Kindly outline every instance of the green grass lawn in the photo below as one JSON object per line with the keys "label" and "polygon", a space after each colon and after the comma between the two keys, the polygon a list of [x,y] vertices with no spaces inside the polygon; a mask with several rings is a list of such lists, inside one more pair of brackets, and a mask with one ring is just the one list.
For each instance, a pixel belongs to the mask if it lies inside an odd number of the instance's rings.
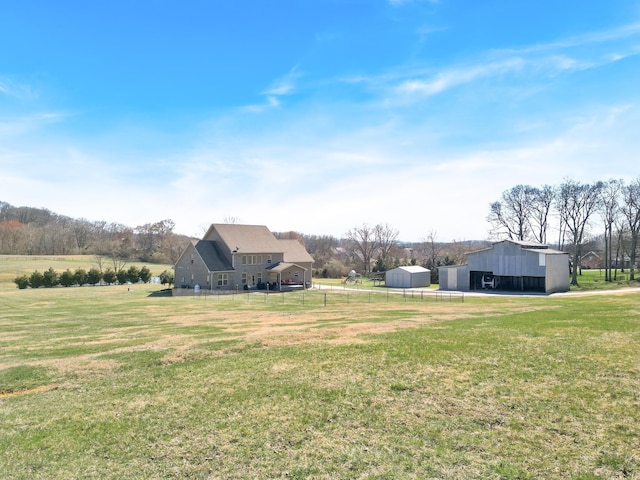
{"label": "green grass lawn", "polygon": [[636,280],[632,281],[629,280],[630,274],[628,269],[621,271],[613,272],[613,281],[609,282],[605,281],[605,273],[604,269],[597,269],[589,270],[583,269],[580,275],[578,275],[578,280],[579,286],[577,287],[572,286],[570,290],[575,291],[601,290],[612,289],[617,289],[629,287],[639,287],[640,283],[638,280],[640,277],[640,272],[635,273]]}
{"label": "green grass lawn", "polygon": [[[45,256],[15,255],[0,255],[0,291],[7,289],[13,289],[17,287],[13,280],[19,276],[24,275],[28,276],[36,270],[42,273],[51,267],[59,274],[68,269],[72,271],[81,268],[87,271],[92,268],[98,268],[98,257],[93,255],[67,255]],[[133,265],[139,268],[146,266],[151,270],[152,274],[157,276],[166,269],[170,270],[174,267],[167,265],[151,264],[138,262],[130,262],[125,265],[125,269]],[[103,269],[113,268],[112,264],[106,256],[103,260]]]}
{"label": "green grass lawn", "polygon": [[293,294],[175,297],[155,295],[160,288],[147,285],[22,290],[0,286],[0,476],[4,478],[45,479],[68,478],[298,478],[583,479],[640,478],[640,293],[571,297],[469,296],[462,302],[440,302],[404,296],[370,295],[366,292],[331,292],[326,307],[324,290]]}

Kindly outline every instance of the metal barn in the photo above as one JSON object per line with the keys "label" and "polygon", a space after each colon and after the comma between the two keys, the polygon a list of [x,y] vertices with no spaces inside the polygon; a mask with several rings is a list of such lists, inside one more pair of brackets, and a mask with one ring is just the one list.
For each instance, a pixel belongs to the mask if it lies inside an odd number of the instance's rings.
{"label": "metal barn", "polygon": [[421,266],[402,266],[393,269],[386,272],[385,277],[385,286],[393,288],[412,288],[425,287],[430,285],[431,277],[431,271]]}
{"label": "metal barn", "polygon": [[440,290],[457,290],[461,291],[488,290],[551,293],[569,290],[569,262],[567,253],[551,249],[547,245],[531,242],[506,240],[495,243],[489,248],[467,253],[467,265],[439,268]]}

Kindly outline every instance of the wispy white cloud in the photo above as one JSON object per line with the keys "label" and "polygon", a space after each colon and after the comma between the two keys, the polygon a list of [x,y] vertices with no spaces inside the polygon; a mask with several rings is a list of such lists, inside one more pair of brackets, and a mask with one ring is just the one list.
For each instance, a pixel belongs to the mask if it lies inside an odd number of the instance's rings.
{"label": "wispy white cloud", "polygon": [[618,40],[640,38],[640,23],[632,23],[611,29],[589,32],[563,38],[554,41],[504,49],[496,50],[496,52],[500,52],[516,54],[524,54],[551,51],[565,50],[572,48],[597,44],[604,44]]}
{"label": "wispy white cloud", "polygon": [[0,138],[4,137],[7,139],[38,130],[48,125],[60,122],[69,117],[70,114],[63,112],[44,112],[35,114],[4,117],[0,117]]}
{"label": "wispy white cloud", "polygon": [[463,67],[455,68],[440,72],[429,78],[425,79],[414,79],[403,81],[397,88],[398,93],[414,93],[428,95],[433,95],[463,84],[469,83],[477,79],[504,74],[510,72],[521,70],[524,65],[524,60],[517,58],[486,64],[480,64]]}
{"label": "wispy white cloud", "polygon": [[254,113],[262,113],[281,106],[281,97],[295,93],[296,86],[298,79],[302,76],[297,67],[293,67],[288,73],[272,82],[272,84],[259,94],[264,97],[264,101],[259,103],[244,106],[239,110]]}
{"label": "wispy white cloud", "polygon": [[386,89],[393,94],[430,96],[443,93],[453,88],[492,78],[507,77],[521,77],[525,75],[528,83],[537,78],[544,79],[564,74],[598,68],[640,54],[640,46],[635,44],[623,45],[603,46],[604,50],[600,49],[588,49],[580,51],[569,51],[565,47],[569,45],[577,45],[581,42],[594,42],[640,34],[640,29],[633,26],[620,29],[617,37],[614,32],[601,35],[594,34],[570,40],[513,50],[490,51],[467,63],[443,68],[439,70],[420,68],[413,71],[402,67],[380,75],[352,77],[343,80],[346,82],[366,84],[379,89]]}
{"label": "wispy white cloud", "polygon": [[274,81],[266,90],[262,92],[263,95],[272,96],[279,96],[292,94],[295,89],[297,80],[303,75],[298,71],[298,67],[293,67],[288,73]]}
{"label": "wispy white cloud", "polygon": [[10,77],[4,76],[0,76],[0,93],[10,97],[22,98],[24,99],[29,98],[33,98],[37,96],[36,90],[30,85],[23,83],[17,81]]}
{"label": "wispy white cloud", "polygon": [[244,106],[239,110],[252,113],[260,113],[279,107],[281,103],[277,96],[270,95],[265,98],[265,100],[263,103]]}

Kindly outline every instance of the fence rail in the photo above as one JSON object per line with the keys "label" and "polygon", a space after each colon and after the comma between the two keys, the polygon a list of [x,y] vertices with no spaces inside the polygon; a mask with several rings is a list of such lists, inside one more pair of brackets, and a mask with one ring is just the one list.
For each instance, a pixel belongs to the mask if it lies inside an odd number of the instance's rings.
{"label": "fence rail", "polygon": [[287,305],[314,306],[347,305],[351,304],[421,302],[429,301],[436,302],[453,302],[464,303],[464,293],[407,289],[385,289],[385,291],[377,291],[369,289],[344,289],[340,287],[327,287],[315,285],[312,289],[283,292],[256,290],[236,290],[226,291],[216,290],[212,291],[204,290],[197,291],[189,290],[180,292],[179,296],[191,296],[201,298],[205,300],[224,301],[243,301],[247,303],[282,304]]}

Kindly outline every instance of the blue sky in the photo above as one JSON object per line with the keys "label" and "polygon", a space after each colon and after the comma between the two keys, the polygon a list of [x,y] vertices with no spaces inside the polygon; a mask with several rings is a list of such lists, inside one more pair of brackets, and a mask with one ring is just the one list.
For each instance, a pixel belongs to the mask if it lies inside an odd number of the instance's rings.
{"label": "blue sky", "polygon": [[342,236],[351,228],[363,224],[386,223],[399,230],[401,240],[419,241],[434,231],[442,241],[489,238],[488,205],[515,184],[556,185],[569,178],[583,182],[640,176],[640,5],[637,1],[465,0],[363,0],[109,1],[25,1],[4,5],[0,14],[0,201],[48,209],[66,215],[135,226],[171,217],[179,233],[200,236],[209,224],[233,217],[245,223],[264,224],[273,230]]}

